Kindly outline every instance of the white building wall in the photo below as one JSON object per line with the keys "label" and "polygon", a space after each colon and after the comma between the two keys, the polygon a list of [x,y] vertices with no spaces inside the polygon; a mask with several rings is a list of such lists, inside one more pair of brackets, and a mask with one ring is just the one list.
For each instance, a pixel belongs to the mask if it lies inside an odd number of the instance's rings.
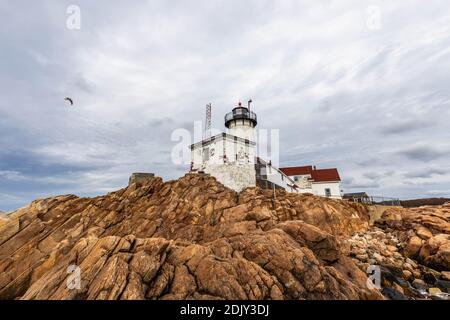
{"label": "white building wall", "polygon": [[233,164],[210,165],[206,165],[204,169],[205,173],[207,173],[213,176],[221,183],[227,187],[239,192],[248,187],[252,187],[256,186],[256,177],[255,166],[252,164],[237,164],[233,163]]}
{"label": "white building wall", "polygon": [[225,148],[225,153],[229,162],[236,162],[242,164],[254,164],[255,155],[256,149],[255,145],[247,144],[247,146],[244,142],[237,140],[239,141],[235,141],[229,137],[224,140]]}
{"label": "white building wall", "polygon": [[227,131],[228,134],[250,140],[251,141],[255,141],[255,134],[254,132],[255,130],[253,126],[251,121],[247,120],[237,120],[230,123],[230,127]]}
{"label": "white building wall", "polygon": [[331,198],[342,199],[341,188],[340,182],[313,182],[312,185],[312,193],[315,195],[326,197],[325,188],[329,188],[331,192]]}
{"label": "white building wall", "polygon": [[256,146],[253,144],[249,144],[239,140],[235,141],[234,139],[228,137],[224,139],[219,139],[210,142],[206,145],[197,144],[191,151],[191,157],[194,169],[198,169],[201,165],[206,163],[211,164],[224,164],[224,151],[228,163],[250,164],[254,164],[254,162],[256,151]]}
{"label": "white building wall", "polygon": [[202,146],[201,144],[195,146],[191,151],[191,160],[194,166],[194,169],[198,169],[203,163],[218,164],[222,164],[223,162],[224,143],[223,139],[220,139],[209,142],[207,145]]}
{"label": "white building wall", "polygon": [[[219,137],[215,140],[207,142],[205,145],[199,144],[194,146],[191,152],[192,169],[196,170],[200,170],[213,176],[224,185],[238,192],[247,187],[256,186],[256,174],[254,160],[255,158],[256,146],[240,140],[236,140],[232,137],[227,136],[225,137]],[[226,156],[226,162],[224,159],[224,151]]]}

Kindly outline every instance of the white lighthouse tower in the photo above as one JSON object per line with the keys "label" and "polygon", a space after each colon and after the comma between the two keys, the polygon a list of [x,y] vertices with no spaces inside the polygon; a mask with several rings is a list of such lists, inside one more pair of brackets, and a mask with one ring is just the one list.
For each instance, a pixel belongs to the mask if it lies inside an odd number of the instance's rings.
{"label": "white lighthouse tower", "polygon": [[[257,124],[257,117],[255,113],[250,110],[251,99],[246,108],[240,103],[225,115],[224,124],[228,131],[209,137],[206,134],[204,139],[191,145],[191,172],[202,172],[207,173],[213,176],[224,185],[239,192],[247,187],[258,186],[265,188],[281,188],[291,192],[296,192],[293,180],[273,166],[257,156],[255,128]],[[208,128],[209,124],[205,126]]]}

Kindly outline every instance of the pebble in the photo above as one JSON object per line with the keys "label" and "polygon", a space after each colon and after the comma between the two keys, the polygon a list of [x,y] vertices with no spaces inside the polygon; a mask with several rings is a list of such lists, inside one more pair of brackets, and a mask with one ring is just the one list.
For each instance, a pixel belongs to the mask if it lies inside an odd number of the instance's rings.
{"label": "pebble", "polygon": [[427,285],[423,280],[419,279],[415,279],[412,283],[412,286],[417,289],[420,290],[424,290],[424,291],[426,290],[428,286]]}
{"label": "pebble", "polygon": [[421,277],[421,273],[420,270],[414,270],[413,272],[413,276],[416,278],[420,278]]}
{"label": "pebble", "polygon": [[403,270],[402,272],[404,277],[407,279],[410,279],[412,276],[413,275],[411,271],[407,270]]}
{"label": "pebble", "polygon": [[412,273],[414,270],[415,269],[411,266],[412,265],[408,263],[404,263],[403,266],[404,269],[408,270]]}
{"label": "pebble", "polygon": [[383,257],[379,254],[378,253],[374,253],[373,256],[374,259],[379,263],[381,263],[383,261]]}
{"label": "pebble", "polygon": [[430,295],[434,295],[439,294],[442,292],[439,288],[432,287],[434,288],[429,288],[428,291]]}
{"label": "pebble", "polygon": [[[402,279],[407,285],[410,281],[414,288],[418,289],[424,297],[428,296],[428,289],[431,285],[429,296],[438,297],[442,289],[440,285],[432,281],[434,277],[450,281],[450,271],[445,271],[441,273],[439,277],[433,272],[434,270],[421,271],[422,266],[412,259],[406,257],[399,251],[405,244],[395,237],[395,235],[386,233],[380,230],[377,230],[369,233],[356,234],[348,241],[351,245],[351,253],[355,262],[359,269],[365,272],[370,265],[390,265],[400,269],[402,275],[397,279]],[[407,287],[394,282],[391,288],[395,290],[400,294],[405,294]]]}
{"label": "pebble", "polygon": [[398,251],[397,247],[396,246],[389,245],[388,244],[387,249],[392,252]]}
{"label": "pebble", "polygon": [[366,254],[360,254],[356,255],[356,258],[361,261],[366,261],[368,259],[368,255]]}
{"label": "pebble", "polygon": [[398,252],[394,252],[393,255],[394,258],[398,259],[402,259],[404,257]]}
{"label": "pebble", "polygon": [[389,241],[390,245],[396,246],[398,244],[398,240],[394,238],[391,238]]}
{"label": "pebble", "polygon": [[408,238],[410,238],[417,235],[415,234],[414,230],[410,230],[412,229],[408,230],[406,234],[407,234]]}
{"label": "pebble", "polygon": [[416,262],[409,258],[406,258],[406,263],[409,263],[413,268],[417,268],[418,266]]}

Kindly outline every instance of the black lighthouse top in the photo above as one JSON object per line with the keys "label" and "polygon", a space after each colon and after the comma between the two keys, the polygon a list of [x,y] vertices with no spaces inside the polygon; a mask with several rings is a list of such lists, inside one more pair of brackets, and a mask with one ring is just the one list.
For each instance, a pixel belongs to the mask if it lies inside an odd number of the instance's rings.
{"label": "black lighthouse top", "polygon": [[257,117],[255,113],[249,110],[249,108],[241,106],[243,105],[239,101],[239,105],[232,110],[231,112],[226,114],[225,117],[225,125],[228,129],[230,124],[230,123],[236,120],[249,120],[253,125],[253,127],[255,127],[257,123]]}

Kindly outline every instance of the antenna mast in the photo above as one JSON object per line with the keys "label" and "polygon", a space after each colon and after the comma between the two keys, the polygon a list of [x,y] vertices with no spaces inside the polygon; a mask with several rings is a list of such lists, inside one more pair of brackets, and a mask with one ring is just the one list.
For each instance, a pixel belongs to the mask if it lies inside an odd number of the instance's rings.
{"label": "antenna mast", "polygon": [[210,103],[206,105],[206,117],[204,133],[204,137],[205,139],[211,137],[211,107],[212,107],[211,103]]}

